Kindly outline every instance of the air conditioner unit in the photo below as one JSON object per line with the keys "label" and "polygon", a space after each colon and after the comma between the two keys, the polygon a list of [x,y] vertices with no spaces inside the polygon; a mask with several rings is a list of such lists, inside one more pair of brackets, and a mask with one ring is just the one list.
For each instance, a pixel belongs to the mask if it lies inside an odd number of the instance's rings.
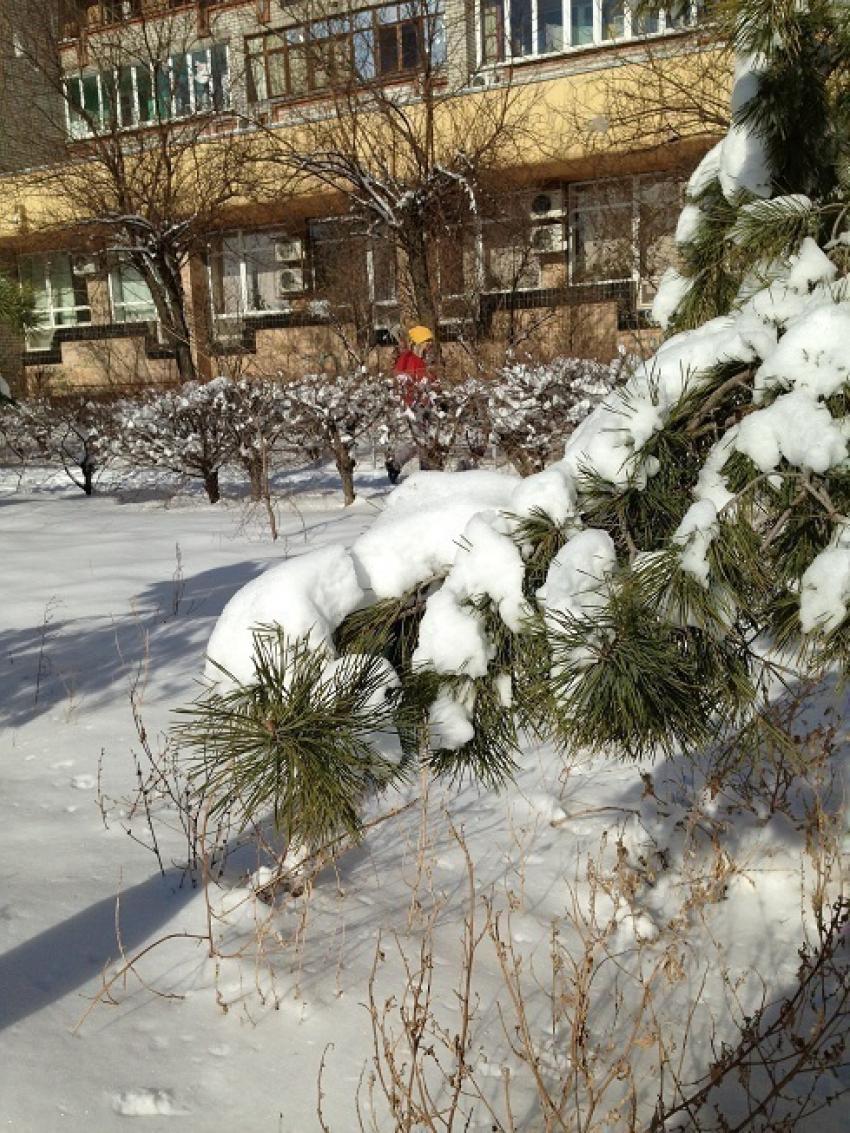
{"label": "air conditioner unit", "polygon": [[278,276],[278,294],[282,296],[304,291],[303,270],[298,267],[291,267],[280,272]]}
{"label": "air conditioner unit", "polygon": [[638,282],[636,302],[636,309],[642,311],[647,311],[651,310],[657,291],[656,285],[646,279],[642,279]]}
{"label": "air conditioner unit", "polygon": [[289,263],[301,261],[303,253],[301,239],[297,237],[284,237],[275,240],[275,260],[279,263]]}
{"label": "air conditioner unit", "polygon": [[500,71],[493,70],[479,72],[472,76],[469,82],[469,86],[473,88],[487,88],[495,86],[502,82],[502,75]]}
{"label": "air conditioner unit", "polygon": [[73,276],[88,277],[96,275],[98,270],[98,265],[97,261],[93,256],[81,255],[77,255],[72,258],[71,264]]}
{"label": "air conditioner unit", "polygon": [[532,246],[538,254],[551,254],[562,253],[565,248],[564,226],[560,223],[551,224],[542,224],[534,228],[532,234]]}
{"label": "air conditioner unit", "polygon": [[532,220],[547,220],[560,218],[564,216],[564,191],[558,188],[540,190],[531,195],[529,201],[529,208]]}

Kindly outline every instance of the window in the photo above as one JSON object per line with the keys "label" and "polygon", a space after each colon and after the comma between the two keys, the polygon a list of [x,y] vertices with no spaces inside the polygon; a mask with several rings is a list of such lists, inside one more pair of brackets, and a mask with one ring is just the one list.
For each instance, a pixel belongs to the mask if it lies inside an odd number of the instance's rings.
{"label": "window", "polygon": [[485,219],[482,231],[482,258],[484,291],[517,291],[541,288],[544,284],[544,264],[565,263],[565,215],[564,208],[565,192],[560,185],[528,189],[505,196],[498,203],[498,212]]}
{"label": "window", "polygon": [[634,273],[633,190],[631,178],[570,186],[570,254],[571,282],[576,283],[594,283],[630,280]]}
{"label": "window", "polygon": [[369,295],[373,305],[374,325],[386,327],[393,325],[398,319],[398,285],[396,247],[392,237],[385,231],[374,234],[370,241],[368,255]]}
{"label": "window", "polygon": [[210,292],[217,339],[236,334],[243,317],[290,312],[293,300],[310,292],[333,307],[347,310],[359,325],[385,325],[388,320],[397,321],[395,252],[392,241],[358,231],[349,219],[332,218],[309,221],[309,262],[303,237],[279,230],[254,232],[240,231],[225,234],[209,251]]}
{"label": "window", "polygon": [[354,221],[344,218],[327,218],[309,221],[309,235],[312,276],[312,288],[315,295],[338,306],[371,301],[373,290],[371,283],[371,258],[370,241],[365,232]]}
{"label": "window", "polygon": [[[26,333],[26,350],[47,349],[51,346],[55,330],[60,327],[91,323],[91,317],[85,276],[74,272],[74,262],[70,255],[59,253],[48,256],[28,257],[19,262],[19,276],[21,284],[31,289],[35,299],[35,308],[39,318],[39,325]],[[82,261],[76,261],[79,269]]]}
{"label": "window", "polygon": [[675,261],[675,226],[680,206],[681,189],[677,182],[667,179],[639,177],[572,185],[569,192],[570,265],[570,282],[577,285],[636,281],[655,286],[664,269]]}
{"label": "window", "polygon": [[480,61],[484,64],[551,54],[573,47],[663,32],[689,25],[696,16],[701,0],[694,0],[686,10],[673,15],[662,7],[637,15],[628,0],[478,0],[478,28]]}
{"label": "window", "polygon": [[317,296],[327,298],[339,305],[356,302],[364,297],[378,310],[385,308],[395,308],[397,301],[397,276],[395,247],[391,237],[383,232],[367,236],[365,232],[357,230],[352,221],[340,218],[310,220],[309,227],[312,264],[313,288]]}
{"label": "window", "polygon": [[496,224],[485,226],[484,235],[484,291],[514,291],[540,288],[541,283],[541,269],[539,260],[531,246],[517,239],[513,233],[503,225]]}
{"label": "window", "polygon": [[66,94],[69,132],[72,137],[85,137],[95,130],[103,130],[107,124],[107,108],[101,89],[100,77],[97,73],[84,75],[67,80],[66,85]]}
{"label": "window", "polygon": [[113,321],[117,323],[157,321],[157,313],[149,287],[138,269],[126,261],[118,260],[112,266],[109,273],[109,287]]}
{"label": "window", "polygon": [[143,7],[142,0],[102,0],[100,17],[102,23],[117,23],[127,18],[141,15]]}
{"label": "window", "polygon": [[227,233],[210,251],[209,264],[213,313],[216,318],[231,318],[246,315],[289,311],[292,298],[304,292],[305,286],[302,239],[281,231],[245,232]]}
{"label": "window", "polygon": [[377,11],[377,70],[380,75],[387,76],[417,69],[422,65],[424,52],[423,31],[421,17],[417,4],[390,5]]}
{"label": "window", "polygon": [[638,224],[638,269],[640,280],[652,288],[656,288],[665,270],[676,263],[677,255],[675,233],[677,219],[682,207],[682,186],[675,181],[644,178],[637,183],[636,204]]}
{"label": "window", "polygon": [[129,128],[145,124],[225,109],[229,106],[228,49],[222,43],[184,53],[175,54],[155,67],[142,63],[128,63],[115,70],[89,73],[67,79],[65,83],[68,129],[72,137],[83,138],[112,127]]}
{"label": "window", "polygon": [[428,61],[435,66],[441,66],[446,60],[445,32],[442,0],[408,0],[402,3],[361,10],[352,14],[276,30],[246,38],[248,100],[253,102],[282,97],[296,97],[324,91],[336,85],[405,75],[421,69]]}
{"label": "window", "polygon": [[248,95],[250,101],[255,102],[267,99],[323,91],[334,83],[341,83],[353,74],[353,42],[347,30],[348,20],[341,19],[292,28],[278,32],[246,38]]}

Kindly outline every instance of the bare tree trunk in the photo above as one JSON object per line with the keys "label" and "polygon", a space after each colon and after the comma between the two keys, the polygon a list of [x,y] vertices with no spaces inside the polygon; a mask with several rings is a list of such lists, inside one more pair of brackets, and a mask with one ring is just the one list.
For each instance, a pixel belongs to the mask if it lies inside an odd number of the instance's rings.
{"label": "bare tree trunk", "polygon": [[[429,260],[425,226],[421,217],[413,217],[408,220],[401,237],[402,245],[407,257],[407,264],[413,297],[417,310],[417,318],[437,335],[439,317]],[[435,341],[438,350],[440,345]]]}
{"label": "bare tree trunk", "polygon": [[334,426],[331,432],[331,444],[336,466],[341,478],[345,507],[354,503],[356,496],[354,485],[354,469],[357,463],[353,455],[351,445],[345,442],[338,428]]}
{"label": "bare tree trunk", "polygon": [[170,263],[168,254],[157,255],[156,262],[152,262],[146,253],[141,253],[138,257],[134,257],[148,285],[167,344],[174,351],[176,368],[181,384],[198,380],[198,373],[191,347],[191,339],[186,311],[186,297],[179,265]]}
{"label": "bare tree trunk", "polygon": [[203,483],[210,503],[214,504],[220,501],[221,495],[219,481],[219,472],[217,468],[205,470],[203,474]]}
{"label": "bare tree trunk", "polygon": [[249,459],[246,463],[249,478],[251,503],[261,502],[268,493],[268,486],[263,455],[258,455]]}

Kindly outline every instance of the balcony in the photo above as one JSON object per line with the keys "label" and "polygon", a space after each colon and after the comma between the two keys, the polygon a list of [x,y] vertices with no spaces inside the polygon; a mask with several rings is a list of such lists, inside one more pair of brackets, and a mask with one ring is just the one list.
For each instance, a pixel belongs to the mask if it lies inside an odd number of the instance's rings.
{"label": "balcony", "polygon": [[85,31],[113,27],[134,19],[160,16],[176,10],[208,7],[208,0],[112,0],[100,0],[94,3],[89,0],[65,0],[60,6],[60,26],[63,39],[78,39]]}

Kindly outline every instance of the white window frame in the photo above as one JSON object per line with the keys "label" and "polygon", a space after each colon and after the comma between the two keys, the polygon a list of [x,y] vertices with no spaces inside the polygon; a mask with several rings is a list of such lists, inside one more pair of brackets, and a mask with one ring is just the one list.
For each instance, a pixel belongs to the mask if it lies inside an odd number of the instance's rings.
{"label": "white window frame", "polygon": [[[69,137],[77,139],[91,137],[94,132],[88,122],[74,110],[71,93],[72,85],[77,84],[81,94],[84,81],[95,78],[97,93],[97,108],[92,116],[96,126],[103,130],[111,128],[109,101],[104,90],[104,76],[110,75],[115,92],[119,89],[120,70],[125,67],[130,70],[132,82],[132,120],[128,123],[120,122],[120,98],[112,111],[118,117],[117,128],[125,131],[156,125],[158,121],[178,121],[198,114],[216,111],[214,94],[211,90],[209,106],[198,107],[196,89],[198,67],[205,64],[208,69],[209,83],[214,83],[214,58],[222,58],[225,64],[218,74],[222,92],[222,111],[231,106],[230,51],[227,43],[212,43],[194,50],[172,54],[161,67],[167,76],[170,100],[167,116],[160,114],[148,119],[142,119],[140,112],[138,72],[141,68],[150,72],[154,102],[158,100],[157,71],[147,63],[127,61],[122,67],[111,72],[89,71],[67,77],[64,82],[66,126]],[[189,110],[178,115],[174,75],[175,61],[182,56],[186,66],[188,77]]]}
{"label": "white window frame", "polygon": [[[589,288],[614,284],[647,282],[641,277],[641,246],[640,211],[645,188],[662,183],[675,184],[674,179],[658,175],[643,174],[593,181],[570,183],[568,199],[568,223],[567,234],[568,280],[570,285],[579,288]],[[576,245],[578,237],[578,227],[576,223],[576,215],[579,210],[577,199],[584,189],[616,184],[630,187],[630,205],[622,208],[629,208],[630,218],[630,268],[626,274],[589,279],[576,279]],[[610,207],[603,203],[584,207],[583,212],[606,212]]]}
{"label": "white window frame", "polygon": [[157,312],[152,296],[148,299],[127,299],[123,297],[123,286],[122,273],[129,270],[139,277],[140,282],[147,288],[147,285],[140,273],[133,265],[119,257],[110,264],[108,279],[111,321],[116,324],[158,322]]}
{"label": "white window frame", "polygon": [[36,307],[40,320],[38,325],[27,331],[25,338],[27,352],[50,348],[42,345],[39,340],[49,334],[51,341],[56,330],[67,326],[91,325],[91,304],[60,304],[55,302],[56,286],[54,282],[52,268],[59,260],[67,260],[67,268],[73,280],[73,257],[68,253],[53,253],[45,255],[32,255],[20,258],[18,266],[19,280],[24,286],[30,282],[22,277],[21,270],[24,262],[43,264],[45,306]]}
{"label": "white window frame", "polygon": [[[602,14],[604,0],[593,0],[592,40],[578,44],[571,44],[573,0],[562,0],[562,16],[563,42],[560,48],[541,52],[538,46],[539,20],[539,0],[502,0],[504,18],[502,50],[498,59],[485,59],[484,40],[483,0],[476,0],[474,15],[477,64],[479,68],[496,67],[503,63],[550,57],[598,45],[659,36],[686,28],[695,22],[703,0],[690,0],[687,19],[668,26],[668,15],[662,4],[658,7],[658,29],[649,33],[634,29],[632,7],[629,0],[623,0],[623,14],[624,28],[622,36],[605,36]],[[511,44],[511,6],[531,4],[531,51],[514,53]]]}
{"label": "white window frame", "polygon": [[[216,245],[208,245],[207,274],[211,314],[214,322],[225,322],[249,316],[284,314],[291,310],[292,300],[282,294],[276,294],[276,306],[254,307],[250,302],[252,288],[249,283],[249,253],[245,250],[249,239],[265,236],[268,240],[270,250],[277,244],[294,246],[296,242],[301,251],[299,256],[283,260],[275,260],[277,270],[282,271],[297,268],[301,270],[304,283],[302,290],[291,292],[292,297],[300,296],[309,290],[304,254],[303,240],[282,229],[254,230],[239,230],[224,231]],[[238,261],[237,287],[238,293],[236,310],[217,310],[215,298],[214,259],[220,257],[223,263],[226,251]]]}

